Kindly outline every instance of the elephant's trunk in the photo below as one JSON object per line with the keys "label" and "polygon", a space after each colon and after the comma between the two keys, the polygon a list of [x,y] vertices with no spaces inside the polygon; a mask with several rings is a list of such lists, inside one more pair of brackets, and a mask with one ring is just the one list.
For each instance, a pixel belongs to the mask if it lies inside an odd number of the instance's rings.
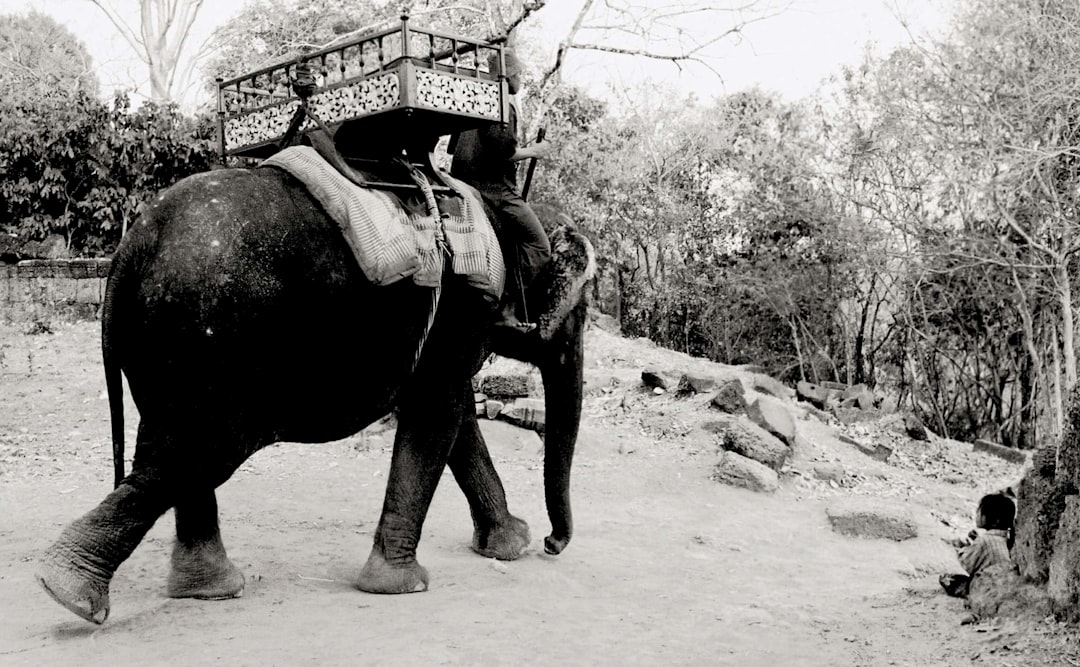
{"label": "elephant's trunk", "polygon": [[573,310],[544,354],[540,366],[544,384],[546,421],[545,431],[544,483],[547,509],[553,532],[545,539],[545,552],[558,555],[567,545],[572,535],[573,525],[569,491],[571,468],[581,414],[583,386],[583,339],[586,316],[585,303],[579,303]]}

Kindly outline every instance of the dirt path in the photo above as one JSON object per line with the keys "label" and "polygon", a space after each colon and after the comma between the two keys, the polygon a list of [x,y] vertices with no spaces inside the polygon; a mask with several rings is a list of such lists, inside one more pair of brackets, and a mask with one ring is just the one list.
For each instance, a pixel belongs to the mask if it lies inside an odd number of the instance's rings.
{"label": "dirt path", "polygon": [[[717,453],[696,438],[658,436],[648,424],[676,425],[683,416],[672,402],[649,422],[622,409],[616,418],[603,393],[591,392],[574,474],[576,536],[563,556],[546,557],[540,542],[546,530],[539,451],[518,429],[495,422],[483,424],[493,457],[507,487],[512,510],[531,524],[534,545],[522,560],[505,564],[484,560],[467,549],[471,527],[464,499],[448,473],[435,498],[418,555],[433,577],[426,594],[386,597],[361,594],[351,584],[369,550],[390,459],[386,442],[360,436],[322,446],[283,444],[258,453],[219,492],[223,537],[232,557],[249,579],[243,599],[224,602],[174,601],[162,595],[172,534],[172,517],[164,516],[112,581],[112,617],[102,626],[87,625],[49,600],[33,582],[34,559],[66,523],[93,506],[110,490],[107,407],[95,324],[58,325],[52,335],[28,336],[9,328],[0,335],[0,664],[236,664],[242,665],[433,664],[598,664],[833,665],[1078,664],[1075,636],[1057,624],[1021,628],[1000,622],[960,627],[961,604],[936,592],[936,573],[952,563],[936,513],[966,512],[980,483],[951,484],[875,462],[842,447],[824,423],[799,421],[801,444],[791,468],[806,470],[815,459],[839,461],[861,483],[854,489],[837,488],[791,473],[778,493],[763,496],[709,481]],[[920,522],[920,538],[903,543],[845,538],[830,531],[823,508],[841,495],[875,494],[909,507]],[[596,335],[590,339],[590,378],[630,373],[644,357],[671,354]]]}

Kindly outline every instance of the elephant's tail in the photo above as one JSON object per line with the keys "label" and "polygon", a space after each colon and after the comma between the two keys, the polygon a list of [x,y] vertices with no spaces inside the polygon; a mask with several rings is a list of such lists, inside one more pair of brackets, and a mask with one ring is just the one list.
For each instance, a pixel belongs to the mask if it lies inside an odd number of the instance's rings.
{"label": "elephant's tail", "polygon": [[118,251],[114,256],[106,288],[102,312],[102,352],[111,424],[114,477],[114,487],[118,487],[125,477],[124,456],[125,452],[124,431],[124,410],[122,373],[119,355],[119,323],[116,316],[116,304],[121,284],[125,282],[121,276],[124,272],[126,254]]}

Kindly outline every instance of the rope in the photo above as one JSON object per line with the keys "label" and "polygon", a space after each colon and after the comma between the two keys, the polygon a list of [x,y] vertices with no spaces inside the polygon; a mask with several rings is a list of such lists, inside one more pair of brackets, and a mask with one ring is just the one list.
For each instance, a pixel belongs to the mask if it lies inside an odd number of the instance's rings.
{"label": "rope", "polygon": [[[433,191],[427,178],[424,173],[411,164],[405,163],[412,178],[423,194],[428,212],[435,222],[435,239],[438,249],[444,256],[446,262],[451,262],[450,249],[446,240],[444,222],[448,214],[444,214],[440,211]],[[424,346],[434,323],[441,297],[442,287],[441,276],[440,283],[432,289],[431,305],[429,311],[428,320],[423,332],[415,355],[410,374],[415,370],[421,357]]]}

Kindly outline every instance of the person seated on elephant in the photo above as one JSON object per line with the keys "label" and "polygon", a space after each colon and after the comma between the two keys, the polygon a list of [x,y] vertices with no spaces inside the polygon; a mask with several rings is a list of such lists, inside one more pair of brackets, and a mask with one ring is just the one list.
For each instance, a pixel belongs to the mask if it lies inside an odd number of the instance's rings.
{"label": "person seated on elephant", "polygon": [[976,528],[984,531],[972,530],[968,536],[970,543],[959,550],[958,559],[967,574],[942,574],[939,578],[939,582],[948,595],[955,597],[966,597],[970,586],[971,580],[988,567],[1001,563],[1011,563],[1011,553],[1016,508],[1013,499],[1002,493],[994,493],[983,496],[978,505],[976,513]]}
{"label": "person seated on elephant", "polygon": [[[508,122],[461,133],[452,138],[449,149],[452,154],[451,175],[475,187],[497,217],[497,226],[507,265],[507,283],[496,324],[526,331],[535,328],[535,324],[521,321],[517,315],[519,300],[551,256],[550,244],[545,231],[536,215],[520,193],[517,183],[517,164],[522,160],[547,157],[552,149],[548,142],[540,141],[526,147],[519,143],[516,102],[511,98]],[[521,84],[522,65],[511,48],[504,49],[505,73],[511,95],[516,94]],[[495,54],[490,61],[491,71],[498,71],[498,58]]]}

